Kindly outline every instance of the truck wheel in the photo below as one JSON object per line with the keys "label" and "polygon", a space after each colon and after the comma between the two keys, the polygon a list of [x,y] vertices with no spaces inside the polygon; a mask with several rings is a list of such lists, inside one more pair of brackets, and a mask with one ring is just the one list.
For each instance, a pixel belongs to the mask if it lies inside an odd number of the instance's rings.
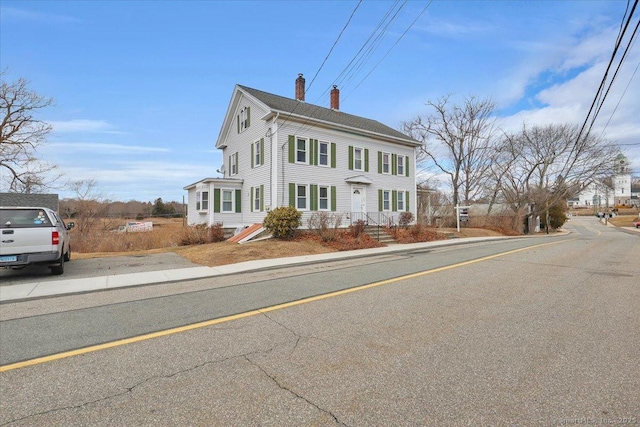
{"label": "truck wheel", "polygon": [[65,257],[63,253],[58,260],[59,264],[60,265],[52,266],[50,268],[52,276],[53,275],[62,275],[64,272],[64,259]]}
{"label": "truck wheel", "polygon": [[67,262],[71,260],[71,247],[69,246],[68,250],[65,254],[64,257],[64,261]]}

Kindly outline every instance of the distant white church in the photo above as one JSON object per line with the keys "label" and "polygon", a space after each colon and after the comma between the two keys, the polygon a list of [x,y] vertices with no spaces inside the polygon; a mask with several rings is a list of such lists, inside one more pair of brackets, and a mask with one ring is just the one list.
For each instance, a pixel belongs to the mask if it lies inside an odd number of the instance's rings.
{"label": "distant white church", "polygon": [[610,182],[595,181],[590,184],[581,192],[573,198],[568,201],[569,206],[576,207],[585,207],[597,209],[601,209],[612,208],[616,206],[631,206],[639,204],[638,198],[632,198],[632,193],[631,189],[632,183],[631,172],[628,159],[622,153],[616,157],[613,169],[613,175]]}

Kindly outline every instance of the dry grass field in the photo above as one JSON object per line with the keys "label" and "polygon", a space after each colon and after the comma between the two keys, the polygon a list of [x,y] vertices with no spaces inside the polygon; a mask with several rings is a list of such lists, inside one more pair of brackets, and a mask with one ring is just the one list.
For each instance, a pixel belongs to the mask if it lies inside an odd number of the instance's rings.
{"label": "dry grass field", "polygon": [[[72,230],[73,259],[82,259],[115,256],[157,253],[171,251],[176,253],[197,264],[208,266],[215,266],[252,260],[267,259],[334,252],[345,249],[337,245],[331,246],[311,236],[290,240],[271,239],[243,244],[230,243],[225,241],[205,244],[182,246],[181,241],[189,227],[184,227],[181,219],[150,218],[146,221],[153,221],[153,230],[149,232],[129,233],[118,233],[109,230],[125,224],[125,220],[115,223],[112,219],[102,223],[98,230],[90,236],[81,236]],[[429,229],[433,232],[443,232],[461,237],[501,236],[501,232],[476,228],[462,228],[459,233],[454,229]],[[380,246],[379,242],[368,239],[357,239],[350,242],[348,249],[355,249]],[[440,234],[439,239],[446,238]]]}

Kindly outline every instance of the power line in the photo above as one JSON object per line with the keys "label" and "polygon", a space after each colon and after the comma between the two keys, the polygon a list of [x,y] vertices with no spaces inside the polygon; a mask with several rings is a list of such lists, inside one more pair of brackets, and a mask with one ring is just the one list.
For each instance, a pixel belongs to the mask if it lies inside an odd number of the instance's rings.
{"label": "power line", "polygon": [[[607,77],[622,41],[622,40],[631,20],[639,0],[635,0],[634,4],[625,24],[618,37],[608,65],[600,85],[583,124],[579,132],[574,146],[571,151],[570,156],[574,153],[573,152],[578,144],[591,115],[598,102],[598,100],[602,94],[602,91],[606,83]],[[600,103],[603,103],[606,97],[603,97]],[[597,116],[597,113],[593,118],[594,121]]]}
{"label": "power line", "polygon": [[640,20],[639,20],[634,30],[622,56],[619,63],[606,91],[602,102],[599,106],[591,122],[589,129],[587,133],[591,131],[596,118],[600,112],[604,102],[604,99],[608,94],[616,78],[621,67],[624,62],[631,47],[634,41],[638,29],[640,25]]}
{"label": "power line", "polygon": [[427,9],[433,2],[433,0],[430,0],[429,2],[417,16],[411,24],[407,28],[397,40],[394,44],[376,64],[370,71],[356,86],[353,90],[352,93],[361,85],[378,66],[388,55],[391,51],[396,46],[409,30],[417,21]]}
{"label": "power line", "polygon": [[[602,137],[603,136],[605,131],[617,110],[629,87],[634,78],[636,73],[638,70],[640,66],[640,62],[639,62],[634,71],[616,105],[602,131],[601,136]],[[633,143],[629,145],[640,145],[640,143]],[[626,144],[618,144],[621,145],[628,145]]]}

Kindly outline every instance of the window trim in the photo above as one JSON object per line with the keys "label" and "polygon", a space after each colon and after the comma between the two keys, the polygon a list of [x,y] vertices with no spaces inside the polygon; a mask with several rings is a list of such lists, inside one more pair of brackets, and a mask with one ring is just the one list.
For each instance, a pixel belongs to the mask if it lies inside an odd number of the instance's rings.
{"label": "window trim", "polygon": [[402,155],[397,155],[396,170],[396,175],[401,176],[406,176],[405,165],[406,160],[404,159],[408,156]]}
{"label": "window trim", "polygon": [[[404,212],[406,211],[405,190],[397,190],[396,193],[396,211],[400,212]],[[402,208],[400,208],[401,198],[402,200]]]}
{"label": "window trim", "polygon": [[[296,164],[303,164],[308,165],[310,160],[310,151],[309,149],[310,145],[309,138],[297,137],[295,138],[294,159]],[[305,145],[304,150],[305,160],[303,161],[299,161],[298,159],[298,153],[303,151],[299,150],[298,144],[300,141],[304,141]]]}
{"label": "window trim", "polygon": [[239,110],[238,119],[238,129],[239,133],[241,133],[249,127],[250,123],[249,114],[250,116],[250,107],[246,106]]}
{"label": "window trim", "polygon": [[254,167],[258,167],[262,165],[263,164],[262,153],[262,145],[261,140],[260,140],[253,142],[253,151],[254,149],[253,157]]}
{"label": "window trim", "polygon": [[[224,188],[220,188],[220,213],[236,213],[235,206],[235,189]],[[227,192],[231,193],[231,199],[226,202],[231,204],[231,209],[229,210],[225,210],[224,205],[225,207],[225,198],[224,196]]]}
{"label": "window trim", "polygon": [[[385,212],[390,212],[391,210],[391,194],[392,194],[391,190],[382,190],[382,211]],[[386,209],[385,207],[385,201],[387,205]],[[385,194],[387,197],[386,201],[385,199]]]}
{"label": "window trim", "polygon": [[[309,184],[295,184],[295,206],[297,210],[304,211],[310,211],[310,188]],[[305,202],[305,206],[306,207],[302,208],[299,206],[299,200],[300,196],[299,194],[299,190],[300,186],[305,188],[305,193],[304,198]]]}
{"label": "window trim", "polygon": [[[329,185],[318,185],[317,196],[318,197],[317,204],[317,210],[320,211],[331,211],[331,186]],[[321,197],[321,189],[324,189],[322,188],[326,189],[326,199],[325,197],[327,207],[325,208],[321,208],[321,200],[323,200]]]}
{"label": "window trim", "polygon": [[[318,166],[323,167],[331,167],[331,143],[330,143],[326,141],[319,141],[318,144]],[[321,161],[322,157],[321,148],[325,144],[327,148],[326,157],[326,164],[322,164]]]}
{"label": "window trim", "polygon": [[[353,149],[353,170],[356,171],[364,171],[364,161],[365,149],[361,147],[358,147],[354,146]],[[356,162],[358,161],[357,156],[358,151],[359,153],[360,151],[360,168],[356,167]]]}
{"label": "window trim", "polygon": [[230,155],[230,161],[229,174],[230,176],[234,176],[238,174],[238,152],[236,152]]}
{"label": "window trim", "polygon": [[260,186],[256,186],[258,187],[253,187],[252,192],[253,190],[253,198],[252,202],[253,206],[253,211],[255,212],[259,212],[261,211],[260,206],[261,208],[261,200],[260,195],[261,191]]}
{"label": "window trim", "polygon": [[[209,211],[210,203],[209,190],[200,190],[196,191],[196,211],[201,212],[205,212]],[[206,193],[206,198],[202,196]]]}
{"label": "window trim", "polygon": [[[381,152],[381,173],[389,175],[392,174],[392,154],[388,152]],[[386,163],[385,161],[385,156],[387,159]],[[386,172],[385,169],[385,165],[386,167]]]}

